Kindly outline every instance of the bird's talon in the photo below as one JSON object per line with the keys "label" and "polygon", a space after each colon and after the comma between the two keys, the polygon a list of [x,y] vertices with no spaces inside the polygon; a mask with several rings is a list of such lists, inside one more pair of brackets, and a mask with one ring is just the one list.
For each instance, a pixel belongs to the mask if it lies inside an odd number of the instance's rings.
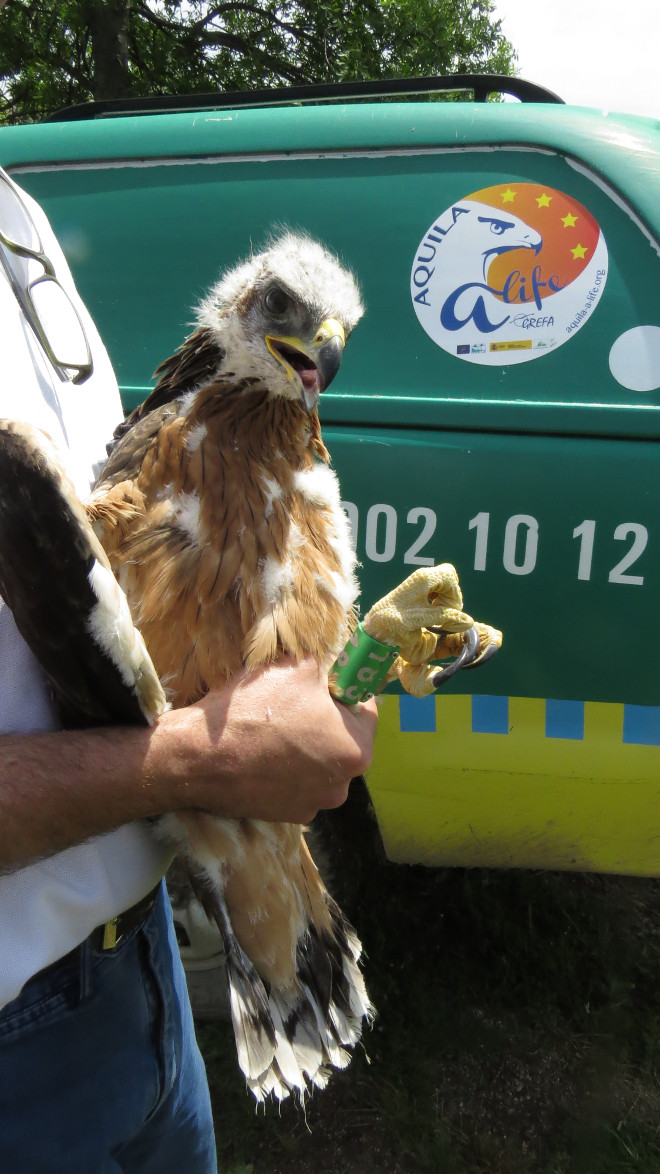
{"label": "bird's talon", "polygon": [[461,664],[463,668],[472,666],[478,658],[480,643],[479,633],[475,625],[464,633],[464,645],[467,650],[467,655]]}
{"label": "bird's talon", "polygon": [[[432,684],[436,689],[443,685],[467,663],[469,664],[471,659],[475,654],[473,642],[468,643],[467,636],[475,630],[469,628],[463,647],[457,657],[449,665],[438,672],[432,680]],[[479,640],[476,634],[476,647],[478,648]]]}
{"label": "bird's talon", "polygon": [[500,645],[491,641],[477,657],[469,662],[463,667],[472,669],[480,666],[492,658],[499,650]]}

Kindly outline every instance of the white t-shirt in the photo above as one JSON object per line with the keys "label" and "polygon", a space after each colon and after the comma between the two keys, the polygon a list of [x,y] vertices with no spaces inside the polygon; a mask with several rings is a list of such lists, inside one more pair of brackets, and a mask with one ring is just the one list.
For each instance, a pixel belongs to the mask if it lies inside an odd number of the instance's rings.
{"label": "white t-shirt", "polygon": [[[14,998],[33,974],[73,949],[96,927],[133,905],[155,885],[171,861],[171,851],[152,837],[145,823],[130,824],[0,878],[0,1007]],[[24,420],[46,431],[53,441],[80,495],[84,498],[106,454],[105,446],[121,416],[121,403],[112,367],[98,334],[76,291],[66,262],[42,210],[21,191],[40,234],[44,249],[82,318],[93,355],[94,370],[90,378],[78,386],[62,381],[47,359],[21,309],[4,270],[0,264],[0,417]],[[17,631],[10,611],[0,598],[0,734],[57,730],[59,725],[50,690],[34,658]],[[26,280],[43,275],[44,269],[39,261],[12,256],[12,272]],[[0,228],[3,223],[3,186],[0,182]]]}

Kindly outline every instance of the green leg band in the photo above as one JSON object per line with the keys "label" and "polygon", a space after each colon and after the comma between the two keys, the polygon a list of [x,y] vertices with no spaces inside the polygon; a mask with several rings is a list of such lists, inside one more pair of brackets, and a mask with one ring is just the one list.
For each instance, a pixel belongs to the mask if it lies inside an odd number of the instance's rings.
{"label": "green leg band", "polygon": [[399,654],[399,648],[384,644],[372,637],[358,624],[345,647],[338,657],[331,671],[337,675],[337,698],[347,703],[355,704],[366,699],[376,693]]}

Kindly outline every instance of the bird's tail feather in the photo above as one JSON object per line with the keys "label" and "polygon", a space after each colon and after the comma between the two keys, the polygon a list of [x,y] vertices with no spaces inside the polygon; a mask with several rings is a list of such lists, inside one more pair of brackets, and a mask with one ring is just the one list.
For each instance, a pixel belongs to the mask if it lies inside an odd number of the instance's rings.
{"label": "bird's tail feather", "polygon": [[217,885],[210,886],[208,875],[201,879],[192,875],[195,890],[207,913],[221,931],[226,955],[231,1012],[239,1065],[255,1098],[261,1103],[271,1093],[279,1102],[294,1094],[302,1101],[312,1087],[324,1088],[333,1069],[344,1069],[351,1061],[350,1049],[360,1040],[363,1019],[372,1020],[373,1012],[358,964],[361,948],[354,931],[329,896],[331,930],[318,931],[311,924],[297,947],[297,981],[281,988],[263,981],[236,939],[221,891]]}

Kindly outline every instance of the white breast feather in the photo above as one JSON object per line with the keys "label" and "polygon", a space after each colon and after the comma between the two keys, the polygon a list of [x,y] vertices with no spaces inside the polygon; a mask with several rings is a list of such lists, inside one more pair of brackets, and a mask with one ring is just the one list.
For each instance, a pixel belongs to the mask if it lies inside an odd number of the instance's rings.
{"label": "white breast feather", "polygon": [[191,453],[196,452],[207,436],[207,427],[205,423],[199,423],[191,428],[186,437],[186,448]]}
{"label": "white breast feather", "polygon": [[174,501],[174,512],[173,521],[191,540],[194,545],[201,545],[199,525],[200,501],[198,493],[182,494]]}
{"label": "white breast feather", "polygon": [[279,500],[282,496],[283,492],[282,488],[275,479],[264,475],[262,479],[263,488],[266,494],[266,502],[264,514],[266,519],[270,517],[272,513],[274,501]]}

